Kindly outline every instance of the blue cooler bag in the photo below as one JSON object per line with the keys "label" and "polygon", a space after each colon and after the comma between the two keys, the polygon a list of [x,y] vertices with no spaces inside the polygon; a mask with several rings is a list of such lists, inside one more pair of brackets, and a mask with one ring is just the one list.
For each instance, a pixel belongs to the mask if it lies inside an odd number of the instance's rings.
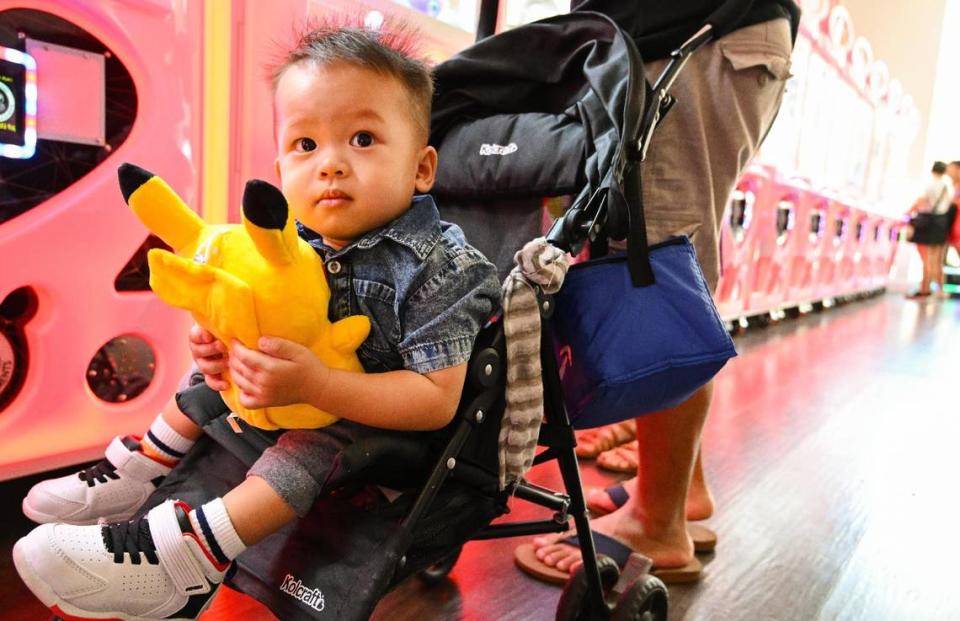
{"label": "blue cooler bag", "polygon": [[680,404],[711,379],[737,351],[719,316],[698,264],[693,246],[686,237],[676,237],[649,247],[649,258],[656,280],[652,285],[636,287],[632,284],[625,254],[613,254],[572,266],[558,294],[553,319],[554,334],[565,402],[575,428],[589,428],[621,421],[641,414],[659,411]]}

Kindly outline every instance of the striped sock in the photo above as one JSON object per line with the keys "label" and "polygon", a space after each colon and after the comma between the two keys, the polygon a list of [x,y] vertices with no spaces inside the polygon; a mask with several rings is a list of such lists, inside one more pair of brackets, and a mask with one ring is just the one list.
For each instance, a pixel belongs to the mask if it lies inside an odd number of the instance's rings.
{"label": "striped sock", "polygon": [[241,540],[234,527],[221,498],[217,498],[189,512],[189,518],[194,530],[220,564],[224,564],[234,559],[246,549],[246,545]]}
{"label": "striped sock", "polygon": [[151,425],[147,432],[141,440],[141,449],[143,453],[152,459],[170,467],[174,466],[182,458],[195,442],[183,436],[173,429],[163,418],[160,413]]}

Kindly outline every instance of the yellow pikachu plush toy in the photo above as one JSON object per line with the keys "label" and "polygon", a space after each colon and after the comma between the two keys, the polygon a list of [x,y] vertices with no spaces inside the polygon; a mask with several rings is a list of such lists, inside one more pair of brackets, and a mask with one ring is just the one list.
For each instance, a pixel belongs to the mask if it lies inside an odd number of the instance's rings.
{"label": "yellow pikachu plush toy", "polygon": [[[159,249],[149,250],[150,286],[159,297],[172,306],[190,311],[197,322],[229,347],[234,338],[254,350],[261,335],[277,336],[305,345],[328,367],[359,372],[363,370],[355,351],[369,334],[370,324],[366,316],[351,316],[331,324],[327,316],[330,292],[326,282],[323,262],[314,250],[299,237],[282,193],[271,184],[256,180],[248,182],[243,195],[243,225],[209,225],[196,215],[162,179],[135,165],[123,164],[119,170],[119,182],[125,200],[144,225],[175,250],[175,254]],[[232,411],[252,425],[264,429],[321,427],[337,421],[334,416],[305,404],[250,410],[240,405],[235,384],[220,394]]]}

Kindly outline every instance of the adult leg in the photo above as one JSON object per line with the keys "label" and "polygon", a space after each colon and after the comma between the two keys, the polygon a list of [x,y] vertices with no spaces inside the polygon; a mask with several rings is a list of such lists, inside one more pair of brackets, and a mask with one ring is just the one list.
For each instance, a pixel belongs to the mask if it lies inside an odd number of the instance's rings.
{"label": "adult leg", "polygon": [[923,244],[917,244],[916,247],[922,263],[922,276],[919,289],[915,295],[918,296],[925,296],[930,294],[931,271],[930,266],[931,262],[930,251],[930,247]]}
{"label": "adult leg", "polygon": [[[632,549],[640,551],[653,560],[656,568],[684,567],[693,558],[694,548],[686,528],[685,504],[703,427],[712,394],[712,382],[677,407],[637,418],[638,459],[639,463],[638,475],[628,487],[630,496],[623,508],[591,521],[592,528],[625,544]],[[557,537],[542,537],[534,541],[536,555],[543,563],[570,572],[581,560],[579,550],[557,541]]]}
{"label": "adult leg", "polygon": [[[673,87],[678,103],[655,134],[644,169],[644,195],[649,237],[652,243],[678,233],[692,236],[708,285],[715,289],[719,270],[718,231],[724,208],[739,176],[761,142],[778,109],[789,69],[790,43],[787,20],[776,20],[742,29],[704,47],[694,55]],[[700,438],[712,395],[712,384],[708,384],[685,402],[672,409],[637,418],[638,452],[638,473],[629,501],[619,510],[592,522],[594,529],[648,555],[660,568],[681,567],[691,560],[694,548],[686,529],[685,507],[693,473],[698,470],[698,488],[709,495],[702,467],[694,468],[700,452]],[[534,541],[534,551],[541,563],[567,571],[580,561],[580,550],[557,542],[555,537],[542,537]],[[655,77],[665,63],[650,63],[648,72]]]}
{"label": "adult leg", "polygon": [[947,247],[946,243],[935,246],[936,252],[933,262],[934,272],[934,280],[937,284],[938,290],[938,295],[944,296],[945,274],[944,267]]}
{"label": "adult leg", "polygon": [[[702,464],[702,448],[697,455],[686,501],[686,516],[688,521],[706,520],[712,516],[715,509],[715,503],[711,492],[707,484]],[[625,493],[618,490],[614,494],[611,487],[600,487],[588,489],[586,497],[587,505],[593,515],[604,515],[622,507],[635,483],[632,478],[613,487],[622,486]],[[630,474],[636,475],[637,469],[637,455],[639,444],[634,441],[602,453],[598,458],[598,465],[602,468],[617,471],[624,471],[630,467]],[[604,468],[603,464],[608,462],[609,466]]]}

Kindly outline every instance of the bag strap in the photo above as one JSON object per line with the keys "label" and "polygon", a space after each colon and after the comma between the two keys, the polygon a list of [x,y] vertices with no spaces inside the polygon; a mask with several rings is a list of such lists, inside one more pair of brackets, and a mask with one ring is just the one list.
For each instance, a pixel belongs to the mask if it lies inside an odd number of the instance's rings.
{"label": "bag strap", "polygon": [[642,181],[639,168],[640,164],[639,158],[629,156],[622,184],[624,196],[628,207],[627,261],[633,286],[638,287],[655,284],[656,280],[650,261],[642,192]]}
{"label": "bag strap", "polygon": [[935,213],[938,205],[940,204],[943,199],[945,194],[947,193],[948,187],[944,184],[935,204],[931,206],[931,210]]}

